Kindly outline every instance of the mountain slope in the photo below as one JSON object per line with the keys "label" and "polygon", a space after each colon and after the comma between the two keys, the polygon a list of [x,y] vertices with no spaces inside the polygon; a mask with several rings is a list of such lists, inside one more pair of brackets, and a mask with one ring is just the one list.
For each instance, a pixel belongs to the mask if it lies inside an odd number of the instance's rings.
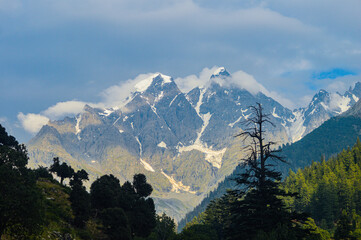
{"label": "mountain slope", "polygon": [[[268,126],[266,130],[269,134],[268,139],[275,141],[280,145],[291,142],[317,126],[314,122],[320,123],[337,112],[338,107],[345,97],[340,95],[337,102],[328,94],[321,92],[325,97],[321,99],[320,94],[314,97],[308,108],[291,111],[261,92],[253,94],[234,83],[231,75],[223,68],[219,68],[210,78],[206,85],[197,87],[186,93],[181,92],[171,77],[158,73],[143,79],[134,86],[134,90],[124,102],[112,108],[102,109],[85,106],[83,111],[76,116],[49,122],[39,132],[27,145],[30,158],[29,164],[33,167],[39,165],[50,165],[53,157],[57,156],[70,164],[76,169],[82,168],[89,172],[91,181],[104,174],[113,174],[123,181],[130,180],[135,173],[144,173],[154,188],[153,197],[159,202],[157,211],[163,211],[179,220],[189,210],[201,201],[208,192],[233,171],[244,154],[240,150],[243,143],[235,135],[245,128],[244,121],[251,116],[250,106],[260,102],[276,127]],[[359,90],[355,88],[347,91],[349,97]],[[343,106],[340,113],[349,106]],[[298,132],[294,129],[308,130]]]}
{"label": "mountain slope", "polygon": [[[286,177],[291,169],[295,172],[299,169],[310,165],[314,162],[319,162],[322,158],[327,159],[345,149],[352,147],[355,143],[358,137],[361,138],[361,101],[358,101],[353,107],[339,116],[329,119],[316,129],[297,142],[283,146],[281,154],[289,164],[278,165],[277,169],[282,172],[284,178]],[[234,188],[233,176],[240,173],[242,171],[240,168],[236,168],[234,172],[221,183],[217,187],[213,192],[208,196],[195,208],[191,212],[187,213],[186,217],[180,221],[178,230],[185,226],[186,223],[191,220],[200,213],[204,211],[209,202],[225,193],[227,188]]]}

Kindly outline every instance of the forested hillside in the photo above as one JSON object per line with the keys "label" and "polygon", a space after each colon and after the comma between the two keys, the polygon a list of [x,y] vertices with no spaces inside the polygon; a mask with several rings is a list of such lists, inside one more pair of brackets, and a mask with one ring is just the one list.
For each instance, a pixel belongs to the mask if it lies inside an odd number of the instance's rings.
{"label": "forested hillside", "polygon": [[[335,117],[330,119],[299,141],[292,144],[283,146],[279,155],[284,157],[286,163],[281,163],[275,167],[282,173],[282,177],[284,178],[288,176],[290,170],[295,171],[299,169],[310,165],[314,162],[319,162],[323,156],[326,159],[336,154],[349,147],[353,146],[356,141],[357,137],[361,136],[361,123],[360,118],[352,115]],[[235,185],[232,178],[241,171],[238,167],[231,176],[225,178],[224,182],[220,183],[216,189],[212,192],[193,210],[186,215],[186,218],[181,220],[179,224],[179,231],[189,221],[202,212],[203,212],[210,201],[224,194],[227,188],[233,188]]]}
{"label": "forested hillside", "polygon": [[58,158],[54,158],[50,168],[40,167],[36,169],[30,169],[26,167],[28,160],[26,148],[17,142],[15,138],[8,135],[4,128],[0,125],[0,239],[11,240],[48,239],[59,240],[86,239],[111,240],[156,239],[160,236],[175,236],[175,225],[173,220],[165,215],[157,216],[155,210],[153,199],[149,197],[153,190],[152,186],[146,182],[146,177],[142,174],[135,174],[132,182],[127,181],[122,186],[119,180],[112,175],[103,175],[91,184],[89,193],[82,183],[88,180],[88,173],[82,169],[77,171],[67,164],[60,162]]}
{"label": "forested hillside", "polygon": [[284,187],[287,191],[299,193],[299,198],[293,199],[288,202],[289,206],[296,210],[308,212],[315,220],[318,225],[324,228],[337,235],[342,219],[348,219],[350,226],[350,235],[355,236],[351,239],[361,239],[361,146],[361,142],[357,138],[357,143],[350,149],[344,150],[336,156],[332,157],[327,161],[323,158],[321,162],[314,162],[312,165],[296,172],[298,173],[291,172],[284,182]]}
{"label": "forested hillside", "polygon": [[234,172],[223,180],[224,181],[220,182],[215,190],[210,192],[202,201],[199,205],[198,205],[190,212],[186,214],[185,218],[182,219],[178,224],[178,231],[180,231],[184,228],[187,223],[191,221],[201,213],[205,211],[207,207],[211,202],[214,199],[222,197],[227,191],[225,190],[230,189],[235,189],[237,186],[235,181],[234,180],[237,175],[241,173],[242,169],[240,166],[237,166]]}
{"label": "forested hillside", "polygon": [[[311,165],[299,170],[295,173],[291,171],[289,176],[282,183],[281,188],[291,195],[296,194],[297,197],[283,197],[286,205],[290,211],[301,213],[305,213],[309,217],[307,221],[302,223],[302,229],[310,229],[312,236],[298,239],[334,239],[338,240],[345,239],[361,239],[361,143],[358,138],[356,143],[353,147],[346,150],[342,150],[339,154],[328,159],[327,161],[323,158],[318,162],[313,162]],[[226,239],[224,234],[230,224],[228,219],[233,213],[229,212],[234,201],[232,197],[232,191],[212,201],[207,205],[206,210],[201,213],[186,225],[184,232],[190,231],[201,226],[214,230],[218,237],[214,239]],[[267,235],[267,238],[261,238],[265,236],[261,234],[254,239],[279,239],[280,235]],[[276,232],[281,232],[285,236],[289,234],[288,230],[280,226],[275,226]]]}
{"label": "forested hillside", "polygon": [[347,148],[353,146],[358,136],[361,136],[361,123],[360,118],[353,116],[344,117],[340,116],[341,117],[335,117],[330,119],[299,141],[283,147],[281,155],[285,157],[287,164],[279,165],[284,177],[287,176],[290,168],[295,171],[300,168],[310,165],[314,161],[319,161],[323,155],[327,159],[333,155],[338,153]]}

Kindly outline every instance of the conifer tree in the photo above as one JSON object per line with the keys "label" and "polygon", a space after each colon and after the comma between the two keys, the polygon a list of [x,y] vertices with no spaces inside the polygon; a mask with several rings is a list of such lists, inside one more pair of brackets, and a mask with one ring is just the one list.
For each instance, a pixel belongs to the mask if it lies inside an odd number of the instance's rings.
{"label": "conifer tree", "polygon": [[250,107],[254,115],[246,121],[247,128],[237,136],[243,138],[243,141],[250,140],[250,144],[244,149],[250,153],[244,160],[243,164],[245,168],[245,172],[236,177],[237,184],[243,186],[242,190],[235,190],[228,193],[236,200],[231,203],[230,210],[231,214],[229,223],[226,227],[226,239],[253,239],[259,232],[270,233],[278,224],[292,231],[292,236],[299,235],[300,239],[304,233],[296,222],[306,220],[306,217],[288,210],[283,202],[282,197],[293,196],[280,189],[281,173],[273,169],[275,163],[280,162],[285,162],[285,160],[277,154],[280,150],[274,150],[274,142],[265,140],[265,125],[269,124],[273,126],[269,119],[269,115],[265,114],[260,103],[255,106]]}

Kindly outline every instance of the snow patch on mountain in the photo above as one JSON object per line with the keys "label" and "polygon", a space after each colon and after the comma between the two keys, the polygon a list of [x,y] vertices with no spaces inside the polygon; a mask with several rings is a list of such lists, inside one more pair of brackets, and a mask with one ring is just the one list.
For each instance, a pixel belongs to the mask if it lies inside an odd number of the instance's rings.
{"label": "snow patch on mountain", "polygon": [[200,89],[200,93],[198,101],[195,107],[196,113],[197,111],[198,116],[202,118],[200,112],[200,106],[202,105],[203,101],[203,97],[206,90],[207,89],[204,88]]}
{"label": "snow patch on mountain", "polygon": [[161,91],[159,95],[158,95],[154,101],[154,104],[160,101],[164,96],[164,91]]}
{"label": "snow patch on mountain", "polygon": [[290,137],[291,142],[295,142],[301,139],[306,130],[306,128],[304,125],[305,118],[304,117],[304,111],[305,110],[301,109],[293,112],[294,118],[287,120],[291,123],[289,127],[285,124],[283,124],[289,137]]}
{"label": "snow patch on mountain", "polygon": [[212,114],[210,114],[209,112],[205,114],[201,114],[200,116],[203,121],[203,124],[200,132],[198,133],[197,138],[195,142],[195,144],[202,144],[201,140],[200,139],[204,131],[208,125],[209,123],[210,117],[211,119]]}
{"label": "snow patch on mountain", "polygon": [[172,81],[170,76],[164,75],[160,73],[158,73],[151,75],[152,76],[146,78],[139,82],[134,86],[137,92],[144,92],[150,87],[152,83],[155,78],[160,77],[164,80],[162,82],[162,86],[166,83],[171,83]]}
{"label": "snow patch on mountain", "polygon": [[157,145],[157,146],[161,148],[167,148],[167,146],[165,142],[163,141],[161,142]]}
{"label": "snow patch on mountain", "polygon": [[281,118],[276,112],[276,107],[274,107],[272,113],[271,114],[276,118]]}
{"label": "snow patch on mountain", "polygon": [[353,94],[352,95],[352,96],[355,102],[356,102],[360,99],[358,97]]}
{"label": "snow patch on mountain", "polygon": [[76,118],[75,133],[77,136],[78,140],[81,140],[81,137],[79,135],[81,131],[80,127],[80,123],[82,116],[80,113],[79,117]]}
{"label": "snow patch on mountain", "polygon": [[114,126],[119,120],[120,120],[121,116],[117,118],[112,125]]}
{"label": "snow patch on mountain", "polygon": [[246,119],[246,121],[251,114],[245,115],[244,113],[248,111],[248,109],[243,110],[242,108],[241,111],[242,115],[234,122],[228,124],[228,126],[232,127],[231,128],[235,127],[233,126],[242,120],[242,119]]}
{"label": "snow patch on mountain", "polygon": [[213,76],[215,76],[219,75],[227,70],[223,67],[220,67],[214,71]]}
{"label": "snow patch on mountain", "polygon": [[243,117],[244,119],[243,113],[235,122],[227,124],[229,125],[227,126],[231,126],[229,127],[233,128],[235,124],[242,120]]}
{"label": "snow patch on mountain", "polygon": [[228,148],[226,148],[219,150],[213,150],[205,145],[203,144],[201,144],[197,143],[199,144],[194,144],[187,146],[179,146],[178,149],[179,152],[186,152],[194,150],[197,150],[204,153],[205,155],[205,160],[209,162],[212,166],[218,168],[218,169],[221,168],[222,163],[222,159],[224,154],[227,149]]}
{"label": "snow patch on mountain", "polygon": [[190,186],[186,186],[180,181],[176,181],[173,177],[168,175],[162,170],[161,171],[161,172],[169,181],[172,185],[172,187],[171,191],[177,193],[182,192],[180,191],[188,192],[194,194],[196,194],[196,191],[191,191],[190,188],[191,190]]}
{"label": "snow patch on mountain", "polygon": [[[178,93],[171,101],[169,105],[169,107],[172,105],[175,100],[181,93]],[[189,101],[188,98],[187,100]]]}
{"label": "snow patch on mountain", "polygon": [[139,149],[140,161],[144,168],[148,171],[155,172],[155,171],[151,165],[144,160],[142,158],[142,145],[138,137],[135,137],[135,138],[139,145]]}
{"label": "snow patch on mountain", "polygon": [[108,109],[106,108],[105,107],[104,111],[99,113],[99,115],[107,117],[115,111],[113,108]]}
{"label": "snow patch on mountain", "polygon": [[141,163],[147,171],[155,172],[155,171],[151,165],[141,158],[140,157],[140,161]]}
{"label": "snow patch on mountain", "polygon": [[[178,146],[178,151],[181,152],[185,151],[186,152],[194,150],[197,150],[204,153],[205,155],[205,160],[212,164],[212,166],[217,168],[221,168],[223,156],[227,148],[226,148],[219,150],[214,150],[206,144],[201,141],[201,137],[203,133],[208,125],[212,115],[209,112],[205,114],[200,114],[197,112],[202,119],[203,120],[203,124],[201,130],[197,134],[197,138],[193,144],[188,146]],[[200,98],[201,100],[201,96],[204,97],[201,94]],[[196,104],[198,105],[200,101]],[[198,111],[199,111],[199,107],[198,106]]]}
{"label": "snow patch on mountain", "polygon": [[333,93],[331,94],[330,95],[330,109],[331,109],[336,112],[334,113],[340,114],[346,111],[350,108],[350,104],[351,100],[348,96],[341,96],[341,95],[337,93]]}

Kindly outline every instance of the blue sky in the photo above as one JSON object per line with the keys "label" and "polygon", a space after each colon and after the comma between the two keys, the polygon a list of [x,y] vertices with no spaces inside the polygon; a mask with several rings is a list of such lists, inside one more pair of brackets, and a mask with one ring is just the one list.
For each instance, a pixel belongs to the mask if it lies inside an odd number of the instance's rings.
{"label": "blue sky", "polygon": [[[24,119],[28,114],[45,115],[51,119],[61,118],[63,114],[77,112],[79,102],[103,103],[110,100],[109,94],[130,79],[135,79],[138,75],[153,72],[161,72],[186,83],[190,75],[196,75],[194,82],[214,66],[224,66],[232,73],[240,71],[247,73],[246,78],[255,80],[282,103],[291,108],[305,105],[307,100],[320,88],[341,92],[357,81],[361,81],[360,75],[361,69],[361,4],[360,0],[337,1],[333,0],[325,1],[298,0],[288,1],[227,0],[223,1],[207,0],[66,0],[59,1],[39,0],[32,1],[17,0],[0,0],[0,122],[21,141],[27,141],[34,133],[24,130]],[[65,109],[58,103],[72,101],[75,105],[59,114],[55,109]]]}

